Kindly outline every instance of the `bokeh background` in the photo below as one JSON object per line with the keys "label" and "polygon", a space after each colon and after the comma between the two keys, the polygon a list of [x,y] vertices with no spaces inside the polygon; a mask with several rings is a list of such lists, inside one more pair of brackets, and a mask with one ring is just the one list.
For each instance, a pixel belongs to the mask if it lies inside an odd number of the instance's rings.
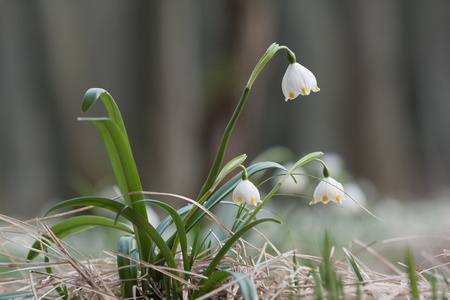
{"label": "bokeh background", "polygon": [[[275,1],[262,0],[172,1],[12,1],[0,0],[0,213],[23,218],[40,216],[46,208],[58,201],[99,191],[114,182],[112,170],[99,134],[91,123],[79,122],[81,101],[87,89],[100,86],[110,92],[122,111],[145,190],[172,192],[195,198],[208,172],[224,129],[254,66],[270,44],[276,42],[287,46],[295,52],[299,62],[315,73],[321,92],[286,103],[281,90],[281,80],[288,63],[282,50],[270,61],[255,83],[243,113],[232,136],[227,159],[246,152],[249,162],[271,147],[284,146],[298,158],[312,151],[323,151],[339,158],[339,164],[363,190],[367,205],[385,201],[399,203],[387,210],[399,217],[414,203],[443,212],[447,211],[450,174],[450,2],[409,0]],[[102,104],[98,103],[84,116],[102,116],[106,114]],[[440,223],[445,231],[449,227]]]}

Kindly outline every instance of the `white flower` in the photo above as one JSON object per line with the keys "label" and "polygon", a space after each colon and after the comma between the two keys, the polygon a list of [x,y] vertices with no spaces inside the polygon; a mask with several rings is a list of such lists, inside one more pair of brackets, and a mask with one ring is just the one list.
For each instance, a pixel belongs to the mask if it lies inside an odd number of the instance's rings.
{"label": "white flower", "polygon": [[261,202],[260,195],[258,190],[255,185],[248,180],[242,180],[237,186],[233,192],[232,198],[233,202],[238,203],[246,202],[249,204],[256,205]]}
{"label": "white flower", "polygon": [[321,91],[317,85],[317,81],[313,73],[309,70],[303,66],[296,62],[289,65],[284,75],[282,82],[282,90],[286,101],[294,99],[300,94],[304,96],[310,94],[310,91],[316,92]]}
{"label": "white flower", "polygon": [[342,184],[338,182],[334,179],[330,177],[325,177],[319,184],[316,188],[314,192],[312,201],[308,204],[315,204],[319,202],[326,204],[331,201],[337,202],[342,204],[345,195],[344,190]]}

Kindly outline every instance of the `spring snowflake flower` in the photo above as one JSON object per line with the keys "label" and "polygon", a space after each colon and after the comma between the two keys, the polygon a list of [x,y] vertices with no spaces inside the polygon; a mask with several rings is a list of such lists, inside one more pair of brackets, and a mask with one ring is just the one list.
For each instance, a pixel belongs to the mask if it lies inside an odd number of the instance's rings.
{"label": "spring snowflake flower", "polygon": [[255,185],[248,180],[243,179],[237,186],[233,192],[232,198],[233,202],[237,203],[241,203],[245,202],[249,204],[251,204],[255,206],[262,201],[261,201],[259,192]]}
{"label": "spring snowflake flower", "polygon": [[308,204],[315,204],[319,202],[326,204],[331,201],[337,202],[342,204],[345,195],[343,185],[334,179],[330,177],[325,177],[319,184],[316,188],[314,192],[312,201]]}
{"label": "spring snowflake flower", "polygon": [[286,71],[282,80],[282,90],[286,101],[294,99],[300,94],[304,96],[309,95],[311,91],[316,92],[321,91],[317,85],[317,81],[313,73],[309,70],[303,66],[296,62],[289,65]]}

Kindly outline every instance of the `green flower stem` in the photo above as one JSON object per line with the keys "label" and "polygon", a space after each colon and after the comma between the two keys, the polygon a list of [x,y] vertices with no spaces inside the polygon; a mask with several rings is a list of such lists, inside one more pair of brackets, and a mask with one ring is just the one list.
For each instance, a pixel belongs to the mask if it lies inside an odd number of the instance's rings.
{"label": "green flower stem", "polygon": [[204,196],[214,183],[219,173],[225,154],[230,137],[236,123],[241,113],[250,92],[250,88],[246,87],[244,90],[240,100],[227,126],[221,141],[218,152],[214,161],[213,165],[207,178],[199,194],[198,199],[200,199]]}
{"label": "green flower stem", "polygon": [[323,165],[323,174],[325,178],[330,177],[330,173],[325,163],[326,162],[324,162],[321,160],[316,158],[315,160],[319,162]]}
{"label": "green flower stem", "polygon": [[239,168],[240,166],[243,170],[242,176],[242,180],[248,180],[248,174],[246,169],[243,165],[239,165]]}
{"label": "green flower stem", "polygon": [[[209,174],[198,196],[197,200],[202,199],[208,192],[213,185],[219,173],[225,154],[230,137],[236,123],[240,115],[245,104],[252,86],[257,77],[261,71],[267,63],[279,49],[286,49],[288,52],[293,54],[295,59],[295,54],[285,46],[279,46],[276,42],[269,46],[269,47],[265,53],[261,58],[255,67],[244,90],[236,108],[226,128],[220,144],[219,149],[217,153]],[[289,54],[288,57],[289,60]]]}

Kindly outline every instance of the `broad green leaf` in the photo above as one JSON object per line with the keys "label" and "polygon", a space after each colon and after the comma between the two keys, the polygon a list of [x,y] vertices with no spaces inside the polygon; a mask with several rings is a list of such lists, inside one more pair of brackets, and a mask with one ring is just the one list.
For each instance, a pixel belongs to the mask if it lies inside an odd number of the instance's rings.
{"label": "broad green leaf", "polygon": [[[59,209],[76,206],[95,206],[109,210],[115,213],[119,213],[123,208],[121,215],[133,224],[138,229],[149,236],[159,249],[167,263],[169,267],[177,268],[177,266],[172,252],[164,240],[154,227],[149,223],[147,219],[130,207],[124,209],[125,205],[116,201],[107,198],[99,197],[80,197],[78,198],[70,199],[57,204],[52,207],[47,211],[46,215],[51,212]],[[139,257],[143,260],[146,260],[150,257]],[[138,244],[138,248],[144,246],[139,244],[139,240],[137,240]],[[151,249],[151,244],[149,245],[145,245],[145,247]],[[150,253],[149,249],[148,253]]]}
{"label": "broad green leaf", "polygon": [[[137,286],[137,268],[133,265],[137,265],[135,261],[131,260],[127,257],[125,257],[118,255],[117,258],[118,271],[121,285],[121,294],[122,298],[133,298],[133,286]],[[133,252],[132,251],[133,236],[121,236],[118,242],[117,251],[124,254],[128,256],[132,256]]]}
{"label": "broad green leaf", "polygon": [[[99,216],[88,216],[77,216],[63,221],[51,227],[52,232],[60,239],[65,237],[70,234],[75,233],[91,228],[95,226],[100,226],[112,228],[121,230],[130,233],[134,233],[129,227],[122,223],[116,223],[111,219]],[[27,259],[33,259],[39,254],[31,249],[28,254]],[[36,241],[32,246],[33,249],[39,249],[41,245],[40,241]],[[51,241],[51,238],[47,236],[43,236],[47,239]],[[47,249],[46,245],[42,245],[43,249]]]}

